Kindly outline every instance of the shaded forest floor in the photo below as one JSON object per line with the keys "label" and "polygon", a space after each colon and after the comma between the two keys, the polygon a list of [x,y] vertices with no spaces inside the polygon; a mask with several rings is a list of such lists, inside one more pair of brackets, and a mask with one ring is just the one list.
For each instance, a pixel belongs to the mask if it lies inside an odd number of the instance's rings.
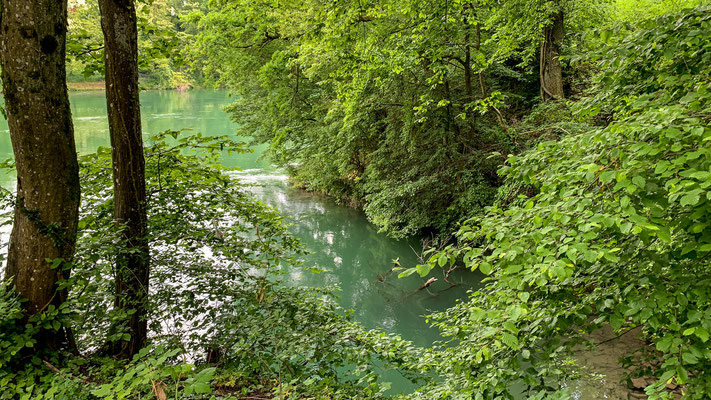
{"label": "shaded forest floor", "polygon": [[[638,399],[646,399],[643,388],[657,381],[654,377],[648,376],[633,377],[627,382],[628,377],[636,367],[624,366],[621,360],[631,357],[636,358],[640,356],[637,349],[645,349],[650,352],[655,351],[649,345],[638,327],[625,332],[620,335],[614,333],[608,324],[587,336],[596,344],[590,349],[579,349],[574,356],[579,364],[585,366],[586,372],[592,374],[571,385],[571,392],[575,393],[572,397],[579,400],[613,399],[617,400]],[[674,384],[668,384],[666,389],[676,398],[681,398],[681,387]],[[638,358],[635,362],[641,362]]]}

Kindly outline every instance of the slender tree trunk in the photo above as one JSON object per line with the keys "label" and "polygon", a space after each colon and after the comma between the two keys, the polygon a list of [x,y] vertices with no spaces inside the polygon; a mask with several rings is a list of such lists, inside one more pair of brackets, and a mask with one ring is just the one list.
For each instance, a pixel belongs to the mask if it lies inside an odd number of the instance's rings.
{"label": "slender tree trunk", "polygon": [[[479,71],[478,76],[479,86],[482,99],[488,96],[486,88],[484,82],[483,71]],[[474,48],[478,53],[481,48],[481,24],[479,21],[476,26],[476,40],[474,44]]]}
{"label": "slender tree trunk", "polygon": [[101,22],[105,43],[106,94],[112,150],[114,193],[114,218],[117,225],[122,228],[124,243],[117,257],[115,281],[115,307],[124,310],[136,310],[127,321],[130,340],[115,344],[111,349],[112,354],[129,357],[136,354],[145,343],[147,335],[146,305],[149,279],[149,254],[146,236],[146,210],[145,165],[143,150],[138,83],[137,19],[133,0],[100,0]]}
{"label": "slender tree trunk", "polygon": [[560,47],[563,37],[563,12],[561,11],[554,15],[552,24],[544,28],[544,39],[541,46],[540,57],[540,92],[543,101],[562,99],[564,98],[562,69],[559,58],[560,54]]}
{"label": "slender tree trunk", "polygon": [[455,119],[452,96],[450,87],[449,78],[445,75],[444,79],[443,88],[443,94],[444,99],[448,101],[446,108],[446,135],[444,139],[444,143],[445,145],[453,143],[452,135],[457,137],[461,136],[460,128]]}
{"label": "slender tree trunk", "polygon": [[464,72],[464,76],[465,92],[466,96],[465,103],[473,102],[472,77],[471,47],[469,43],[470,39],[470,27],[468,23],[466,17],[464,21],[466,27],[464,40],[465,46]]}
{"label": "slender tree trunk", "polygon": [[[500,126],[504,131],[508,131],[507,125],[502,113],[497,107],[492,105],[492,108],[496,114],[497,120]],[[482,98],[485,98],[489,96],[484,81],[483,71],[478,73],[479,86]],[[481,45],[481,25],[479,22],[476,27],[476,40],[474,48],[479,52]]]}
{"label": "slender tree trunk", "polygon": [[[486,88],[484,83],[483,72],[479,72],[478,75],[479,83],[480,87],[481,95],[484,98],[488,96],[487,93]],[[480,52],[481,42],[481,25],[479,22],[476,27],[476,38],[475,49]]]}
{"label": "slender tree trunk", "polygon": [[[23,305],[29,315],[40,312],[51,304],[58,306],[64,299],[64,294],[58,292],[56,282],[70,272],[51,268],[46,259],[62,258],[70,262],[75,248],[80,194],[78,167],[70,108],[66,84],[65,49],[67,18],[67,2],[31,0],[18,1],[2,0],[0,15],[0,60],[7,117],[17,170],[17,197],[5,276],[16,288],[18,294],[28,300]],[[58,348],[62,336],[45,331],[37,340],[40,347]]]}

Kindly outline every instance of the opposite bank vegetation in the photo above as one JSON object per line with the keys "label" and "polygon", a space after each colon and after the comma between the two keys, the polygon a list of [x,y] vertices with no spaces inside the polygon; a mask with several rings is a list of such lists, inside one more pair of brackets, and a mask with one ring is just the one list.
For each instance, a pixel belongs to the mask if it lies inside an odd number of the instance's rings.
{"label": "opposite bank vegetation", "polygon": [[[201,2],[181,21],[192,30],[190,62],[203,76],[230,87],[241,96],[228,111],[257,142],[269,142],[271,159],[288,167],[299,184],[362,205],[370,220],[395,237],[424,232],[453,233],[426,252],[427,264],[403,267],[401,273],[426,275],[439,268],[465,267],[486,274],[485,286],[446,311],[428,317],[442,332],[443,342],[421,349],[398,337],[360,327],[335,305],[327,290],[293,288],[278,284],[282,265],[298,265],[303,250],[276,212],[255,200],[218,165],[220,150],[244,151],[243,143],[173,131],[155,135],[144,150],[147,220],[145,238],[150,245],[151,291],[142,305],[149,331],[147,345],[128,358],[112,357],[105,344],[131,340],[127,322],[135,309],[115,306],[115,260],[125,246],[122,230],[113,223],[112,152],[105,148],[79,160],[82,194],[75,256],[71,259],[49,259],[47,268],[69,271],[59,283],[67,298],[30,316],[9,285],[0,288],[0,398],[195,398],[387,398],[388,385],[377,379],[382,368],[395,368],[417,385],[416,392],[399,397],[431,399],[567,398],[565,383],[580,376],[570,357],[572,348],[585,342],[585,334],[609,324],[619,335],[635,327],[643,333],[646,345],[624,358],[634,376],[655,377],[645,390],[651,399],[667,398],[666,383],[676,383],[686,399],[705,399],[711,392],[711,319],[709,269],[711,195],[711,12],[703,7],[682,10],[579,1],[506,2],[378,1],[363,4],[302,2]],[[34,350],[39,334],[71,332],[74,344]],[[18,200],[8,192],[3,199],[10,209]]]}

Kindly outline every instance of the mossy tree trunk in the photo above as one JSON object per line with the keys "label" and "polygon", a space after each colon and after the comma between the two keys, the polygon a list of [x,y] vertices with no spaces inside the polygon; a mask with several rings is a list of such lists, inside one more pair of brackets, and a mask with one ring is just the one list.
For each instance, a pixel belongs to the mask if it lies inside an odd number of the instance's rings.
{"label": "mossy tree trunk", "polygon": [[[5,275],[16,288],[17,293],[28,300],[23,304],[29,315],[41,312],[51,305],[59,306],[66,296],[57,290],[57,281],[70,272],[61,268],[52,269],[46,259],[72,259],[75,248],[80,194],[78,167],[70,108],[66,84],[65,51],[67,19],[67,2],[43,0],[2,0],[0,12],[0,62],[7,117],[17,170],[17,196]],[[58,348],[63,335],[45,332],[37,339],[39,347]]]}
{"label": "mossy tree trunk", "polygon": [[100,0],[101,23],[104,36],[105,48],[106,92],[112,151],[114,194],[114,220],[121,229],[124,242],[117,257],[115,280],[115,307],[120,310],[136,310],[125,321],[131,338],[113,344],[110,351],[115,355],[129,357],[137,353],[145,343],[147,335],[146,305],[149,280],[149,251],[146,236],[146,209],[145,164],[143,149],[138,82],[137,18],[133,0]]}
{"label": "mossy tree trunk", "polygon": [[559,59],[560,55],[560,48],[564,33],[563,31],[564,25],[563,12],[560,11],[553,16],[553,23],[544,28],[543,32],[544,38],[541,45],[540,56],[540,93],[543,101],[564,99],[562,66]]}

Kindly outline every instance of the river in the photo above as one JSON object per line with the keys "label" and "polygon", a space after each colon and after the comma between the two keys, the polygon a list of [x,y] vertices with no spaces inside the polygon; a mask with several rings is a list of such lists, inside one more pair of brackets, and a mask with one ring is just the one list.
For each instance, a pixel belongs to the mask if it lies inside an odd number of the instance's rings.
{"label": "river", "polygon": [[[261,157],[264,146],[258,146],[253,153],[226,156],[223,163],[226,167],[239,169],[233,173],[237,179],[254,185],[250,190],[260,200],[276,208],[293,224],[292,231],[311,253],[306,258],[306,266],[315,266],[327,271],[316,274],[302,268],[294,268],[286,274],[285,281],[289,284],[316,287],[339,285],[338,295],[341,307],[354,310],[353,317],[364,326],[396,334],[421,346],[428,346],[440,338],[437,330],[430,327],[423,317],[431,312],[445,309],[466,296],[466,291],[477,286],[482,276],[464,272],[449,279],[461,283],[451,289],[441,278],[427,289],[414,293],[426,280],[414,275],[400,280],[390,271],[396,258],[405,266],[415,266],[421,245],[418,239],[394,240],[379,232],[360,211],[337,204],[326,197],[291,188],[286,174]],[[142,123],[145,139],[161,131],[188,129],[208,135],[230,135],[236,140],[247,140],[237,135],[237,126],[222,109],[232,101],[229,92],[222,90],[195,90],[187,92],[167,91],[149,91],[141,93]],[[77,149],[80,154],[92,153],[100,146],[110,146],[104,91],[70,93]],[[621,389],[615,382],[603,381],[570,385],[574,399],[618,398],[610,392]],[[0,118],[0,161],[12,157],[12,149],[6,120]],[[393,381],[394,392],[413,389],[394,371],[383,371],[384,380]],[[583,359],[583,363],[593,367],[616,357],[599,352],[596,358]],[[14,176],[0,174],[0,186],[14,188]],[[613,372],[610,376],[622,375],[606,367],[604,372]]]}
{"label": "river", "polygon": [[[251,190],[256,197],[279,210],[293,224],[292,231],[311,252],[306,258],[306,266],[315,266],[327,271],[316,274],[302,268],[295,268],[287,273],[285,280],[290,284],[317,287],[336,285],[340,287],[338,295],[341,306],[354,311],[354,318],[367,328],[374,328],[399,335],[419,345],[426,346],[439,338],[438,332],[428,326],[423,316],[433,311],[445,309],[464,296],[471,283],[479,279],[457,277],[463,284],[444,291],[449,287],[441,278],[427,289],[413,294],[425,281],[416,275],[401,279],[390,271],[396,258],[405,266],[414,266],[417,262],[416,253],[422,248],[418,239],[394,240],[381,233],[367,219],[361,211],[339,205],[326,197],[291,188],[284,172],[271,165],[268,160],[260,158],[264,146],[260,146],[252,153],[226,156],[223,162],[225,166],[240,169],[233,174],[240,180],[254,184]],[[142,123],[145,139],[160,131],[187,129],[209,135],[230,135],[237,140],[246,140],[236,135],[236,126],[222,108],[231,102],[229,92],[221,90],[194,90],[189,92],[166,91],[149,91],[141,93]],[[70,99],[75,131],[77,149],[80,154],[92,153],[100,146],[109,146],[109,134],[104,91],[70,93]],[[6,121],[0,120],[0,161],[12,157],[12,149]],[[0,184],[9,188],[14,187],[14,176],[0,176]]]}

